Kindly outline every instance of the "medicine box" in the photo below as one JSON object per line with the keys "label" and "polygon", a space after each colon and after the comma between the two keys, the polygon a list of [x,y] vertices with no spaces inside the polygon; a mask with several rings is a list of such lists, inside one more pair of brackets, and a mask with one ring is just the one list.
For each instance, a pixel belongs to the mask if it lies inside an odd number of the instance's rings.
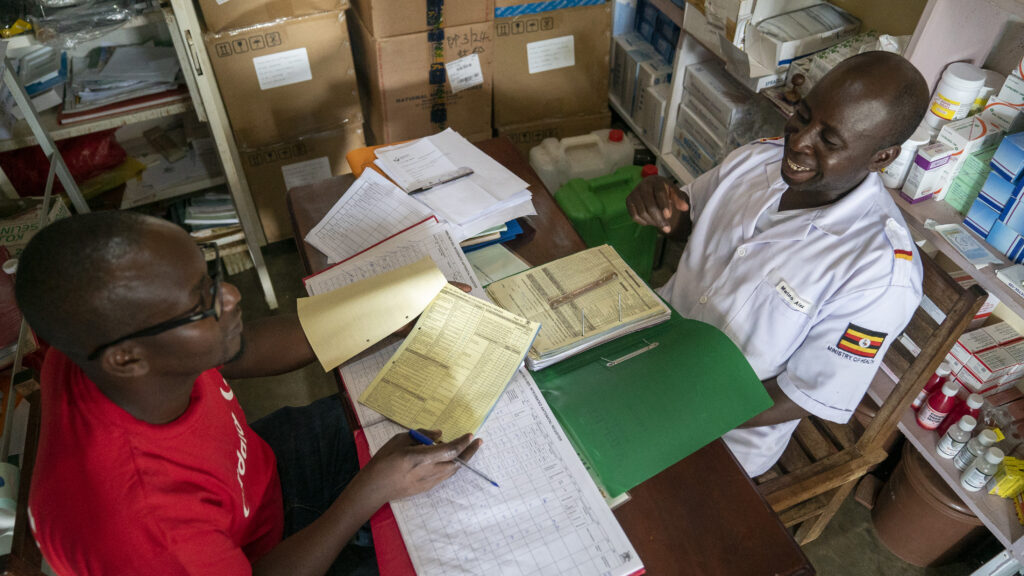
{"label": "medicine box", "polygon": [[1020,105],[1012,105],[1008,102],[996,96],[991,96],[988,101],[985,107],[979,116],[1006,134],[1012,134],[1021,131],[1024,127],[1024,115],[1021,111]]}
{"label": "medicine box", "polygon": [[644,90],[639,81],[641,65],[646,62],[660,62],[661,58],[651,46],[644,44],[643,46],[630,50],[626,53],[623,92],[619,103],[631,118],[635,110],[639,92]]}
{"label": "medicine box", "polygon": [[976,201],[982,202],[988,205],[1002,214],[1007,211],[1007,207],[1013,204],[1020,191],[1018,187],[999,176],[998,174],[993,171],[991,171],[983,184]]}
{"label": "medicine box", "polygon": [[1012,343],[1024,341],[1023,337],[1011,326],[1004,321],[962,334],[952,348],[950,353],[956,360],[962,364],[972,355]]}
{"label": "medicine box", "polygon": [[710,61],[691,65],[686,68],[683,85],[685,90],[697,101],[702,104],[713,119],[728,130],[741,119],[754,113],[751,93],[732,79],[720,63]]}
{"label": "medicine box", "polygon": [[992,169],[1006,180],[1015,183],[1019,181],[1024,170],[1024,132],[1012,134],[1004,138],[991,161]]}
{"label": "medicine box", "polygon": [[629,51],[641,48],[645,43],[641,36],[634,31],[614,38],[611,56],[610,93],[614,95],[622,106],[624,101],[626,74],[626,65],[627,55]]}
{"label": "medicine box", "polygon": [[[636,90],[635,98],[638,100],[647,88],[669,83],[671,77],[672,67],[660,58],[660,57],[639,63],[638,67]],[[636,107],[640,104],[635,100],[633,114],[637,113]],[[639,118],[635,117],[633,118],[639,122]]]}
{"label": "medicine box", "polygon": [[964,364],[964,369],[973,375],[981,382],[986,384],[995,383],[999,379],[1010,374],[1019,364],[1009,352],[1003,348],[994,348],[971,356]]}
{"label": "medicine box", "polygon": [[983,238],[987,237],[993,225],[999,218],[999,212],[991,208],[988,204],[976,200],[972,205],[964,220],[964,225],[968,228],[976,233]]}
{"label": "medicine box", "polygon": [[688,160],[690,164],[697,167],[699,171],[697,174],[701,174],[713,168],[719,162],[711,154],[696,142],[692,136],[683,133],[677,126],[674,136],[674,141],[680,148],[680,154]]}
{"label": "medicine box", "polygon": [[986,240],[992,247],[1003,254],[1011,261],[1017,263],[1021,262],[1024,255],[1024,238],[1018,233],[1002,222],[996,221],[993,225]]}
{"label": "medicine box", "polygon": [[677,118],[677,128],[681,133],[694,139],[711,156],[719,161],[728,153],[725,135],[714,133],[698,116],[698,111],[681,104],[678,109]]}
{"label": "medicine box", "polygon": [[766,19],[748,28],[745,40],[745,49],[752,58],[767,67],[783,67],[793,60],[832,46],[851,36],[855,35],[860,26],[860,21],[851,15],[833,5],[822,3],[799,10],[790,12]]}
{"label": "medicine box", "polygon": [[909,172],[901,194],[907,200],[912,203],[928,199],[945,185],[948,181],[944,179],[947,174],[945,168],[953,151],[952,147],[944,143],[936,142],[919,148],[913,164]]}
{"label": "medicine box", "polygon": [[660,146],[661,137],[668,100],[670,99],[671,88],[670,84],[660,84],[656,86],[649,86],[640,93],[636,111],[634,115],[637,124],[641,131],[641,137],[646,141],[657,147]]}
{"label": "medicine box", "polygon": [[1000,100],[1013,105],[1017,105],[1024,104],[1024,79],[1014,74],[1010,74],[1006,79],[1002,87],[997,96]]}

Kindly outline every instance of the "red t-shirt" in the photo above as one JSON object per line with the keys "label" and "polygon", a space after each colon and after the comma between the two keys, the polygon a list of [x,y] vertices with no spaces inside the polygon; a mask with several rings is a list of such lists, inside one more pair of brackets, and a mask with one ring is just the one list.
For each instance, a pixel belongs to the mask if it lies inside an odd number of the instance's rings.
{"label": "red t-shirt", "polygon": [[230,387],[216,368],[205,372],[196,380],[186,412],[170,424],[154,425],[138,420],[106,398],[76,364],[54,348],[48,352],[41,377],[42,429],[29,500],[30,521],[43,555],[60,576],[89,574],[204,575],[251,574],[250,562],[265,554],[281,540],[283,527],[282,493],[274,455],[269,446],[250,429]]}

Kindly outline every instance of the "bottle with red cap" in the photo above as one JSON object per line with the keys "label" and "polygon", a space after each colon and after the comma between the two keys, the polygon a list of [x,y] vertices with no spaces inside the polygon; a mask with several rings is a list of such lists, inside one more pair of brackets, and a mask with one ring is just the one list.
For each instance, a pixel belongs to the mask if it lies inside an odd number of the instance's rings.
{"label": "bottle with red cap", "polygon": [[911,408],[916,411],[921,407],[927,397],[940,388],[950,377],[952,370],[951,364],[947,361],[943,361],[918,395],[912,403]]}
{"label": "bottle with red cap", "polygon": [[940,390],[932,393],[918,411],[916,419],[919,426],[928,430],[935,430],[951,412],[956,403],[956,395],[960,386],[955,381],[951,382],[947,381]]}
{"label": "bottle with red cap", "polygon": [[658,174],[658,169],[656,165],[652,164],[645,164],[642,168],[641,173],[641,177],[644,178]]}
{"label": "bottle with red cap", "polygon": [[979,417],[984,400],[982,396],[978,394],[970,394],[965,401],[959,400],[949,415],[937,429],[937,433],[941,436],[952,426],[956,424],[962,417],[968,415],[976,419]]}

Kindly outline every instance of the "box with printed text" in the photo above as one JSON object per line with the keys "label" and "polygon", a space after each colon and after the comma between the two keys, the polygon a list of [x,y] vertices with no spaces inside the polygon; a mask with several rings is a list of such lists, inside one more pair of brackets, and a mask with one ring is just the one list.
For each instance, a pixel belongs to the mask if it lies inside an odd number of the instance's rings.
{"label": "box with printed text", "polygon": [[208,32],[220,32],[225,30],[246,27],[263,23],[268,23],[282,19],[315,14],[321,12],[343,10],[348,7],[348,0],[197,0]]}

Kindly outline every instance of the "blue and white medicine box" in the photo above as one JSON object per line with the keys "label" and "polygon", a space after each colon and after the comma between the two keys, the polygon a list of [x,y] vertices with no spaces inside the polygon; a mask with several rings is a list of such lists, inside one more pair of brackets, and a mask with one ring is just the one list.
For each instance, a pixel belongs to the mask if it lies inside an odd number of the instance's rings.
{"label": "blue and white medicine box", "polygon": [[963,222],[965,226],[976,233],[983,238],[987,237],[993,225],[999,219],[999,213],[984,202],[975,201],[971,207]]}
{"label": "blue and white medicine box", "polygon": [[1024,131],[1004,137],[990,163],[994,172],[1011,182],[1017,183],[1024,172]]}
{"label": "blue and white medicine box", "polygon": [[1013,183],[1009,182],[1001,177],[993,171],[988,176],[980,191],[976,202],[983,202],[989,205],[993,210],[997,210],[1000,214],[1004,213],[1007,206],[1011,204],[1017,191],[1017,187]]}
{"label": "blue and white medicine box", "polygon": [[1024,254],[1024,237],[1011,229],[1002,222],[996,221],[986,239],[991,246],[1008,257],[1012,261],[1016,263],[1020,263]]}
{"label": "blue and white medicine box", "polygon": [[1013,195],[1000,215],[999,220],[1012,230],[1019,232],[1024,232],[1024,198],[1020,196],[1021,184],[1018,184],[1014,189]]}

